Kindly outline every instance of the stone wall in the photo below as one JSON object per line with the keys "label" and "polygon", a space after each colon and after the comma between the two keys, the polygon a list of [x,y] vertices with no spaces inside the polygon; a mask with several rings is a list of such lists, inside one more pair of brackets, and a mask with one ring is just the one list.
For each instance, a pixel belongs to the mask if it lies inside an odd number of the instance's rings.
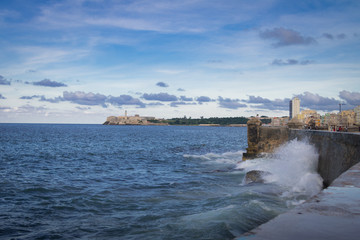
{"label": "stone wall", "polygon": [[260,128],[259,141],[258,148],[259,152],[268,152],[266,153],[272,152],[278,147],[285,142],[288,141],[289,132],[289,128],[287,127],[262,127]]}
{"label": "stone wall", "polygon": [[262,124],[260,120],[256,118],[251,118],[247,123],[247,130],[248,148],[245,150],[247,150],[243,155],[243,160],[250,159],[251,159],[257,156],[261,151],[259,151],[260,132],[260,128],[261,124]]}
{"label": "stone wall", "polygon": [[289,140],[296,138],[300,140],[304,139],[308,139],[311,144],[314,144],[319,154],[318,171],[324,180],[324,185],[327,186],[341,174],[360,161],[360,134],[340,132],[318,131],[294,130],[289,130]]}
{"label": "stone wall", "polygon": [[261,121],[257,118],[253,118],[248,121],[247,126],[248,147],[246,153],[243,154],[243,160],[252,159],[256,157],[262,153],[268,153],[273,152],[274,149],[278,147],[289,139],[289,127],[262,127]]}
{"label": "stone wall", "polygon": [[296,138],[300,140],[308,139],[311,144],[314,144],[319,154],[318,172],[324,180],[324,185],[327,186],[341,174],[360,161],[360,134],[347,133],[343,132],[315,131],[290,129],[286,127],[262,127],[258,119],[250,119],[248,126],[248,145],[247,152],[243,154],[243,159],[246,160],[254,158],[262,153],[269,153],[285,142]]}

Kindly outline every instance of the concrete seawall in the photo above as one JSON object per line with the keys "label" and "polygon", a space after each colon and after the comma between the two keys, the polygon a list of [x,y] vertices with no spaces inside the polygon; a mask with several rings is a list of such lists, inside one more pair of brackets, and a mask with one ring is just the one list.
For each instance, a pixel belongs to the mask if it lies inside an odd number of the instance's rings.
{"label": "concrete seawall", "polygon": [[248,126],[248,146],[247,151],[243,156],[244,160],[254,158],[264,153],[270,153],[279,146],[288,141],[295,139],[308,141],[315,146],[319,154],[318,171],[324,181],[324,186],[327,188],[306,202],[262,225],[241,236],[236,240],[254,239],[272,239],[276,240],[299,239],[318,239],[330,240],[344,239],[351,240],[359,239],[360,219],[360,133],[354,133],[301,130],[293,129],[286,127],[262,127],[258,120],[250,119]]}
{"label": "concrete seawall", "polygon": [[319,131],[293,130],[289,129],[289,140],[296,138],[300,140],[304,139],[308,139],[311,144],[314,144],[319,153],[318,172],[324,180],[325,187],[329,186],[340,175],[360,161],[360,134],[336,132]]}
{"label": "concrete seawall", "polygon": [[287,127],[264,127],[259,124],[256,119],[252,119],[248,125],[248,148],[243,157],[245,160],[253,158],[263,153],[269,153],[282,144],[293,139],[303,140],[307,140],[316,147],[319,154],[318,171],[324,181],[324,186],[326,187],[330,185],[334,180],[348,169],[360,161],[360,134],[341,132],[318,131],[304,130],[290,129]]}

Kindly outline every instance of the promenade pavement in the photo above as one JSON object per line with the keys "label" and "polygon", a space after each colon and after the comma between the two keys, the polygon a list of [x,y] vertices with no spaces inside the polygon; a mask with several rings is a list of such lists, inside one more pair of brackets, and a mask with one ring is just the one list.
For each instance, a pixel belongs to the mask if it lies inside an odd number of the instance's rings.
{"label": "promenade pavement", "polygon": [[308,201],[258,227],[240,237],[235,240],[257,240],[261,239],[276,240],[324,240],[356,240],[360,239],[360,163],[358,163],[338,177],[330,186]]}

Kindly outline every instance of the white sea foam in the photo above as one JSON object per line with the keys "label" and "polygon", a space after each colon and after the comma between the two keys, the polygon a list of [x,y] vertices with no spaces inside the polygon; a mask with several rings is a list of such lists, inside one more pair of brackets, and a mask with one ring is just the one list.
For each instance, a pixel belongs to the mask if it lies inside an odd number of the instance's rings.
{"label": "white sea foam", "polygon": [[198,159],[208,163],[228,164],[236,164],[241,161],[242,161],[242,157],[243,151],[239,151],[235,152],[228,152],[220,154],[213,153],[209,153],[201,155],[193,155],[185,154],[184,157],[187,158]]}
{"label": "white sea foam", "polygon": [[275,153],[261,158],[245,161],[238,164],[237,168],[242,168],[246,171],[255,170],[260,170],[272,173],[263,177],[268,182],[272,182],[278,184],[286,189],[283,194],[284,197],[290,197],[294,195],[298,195],[303,194],[308,196],[312,196],[318,193],[322,188],[322,179],[317,172],[318,154],[314,146],[310,145],[307,141],[299,141],[295,139],[283,145],[276,150]]}
{"label": "white sea foam", "polygon": [[302,202],[303,200],[316,194],[322,189],[322,179],[317,172],[318,154],[314,146],[307,141],[299,141],[295,139],[281,146],[272,154],[268,154],[263,157],[251,160],[242,161],[242,157],[243,151],[230,152],[219,154],[213,153],[209,153],[201,155],[184,155],[185,158],[198,160],[207,165],[217,169],[220,169],[224,167],[228,168],[229,167],[239,169],[235,173],[243,174],[246,172],[253,170],[259,170],[271,173],[264,176],[263,177],[266,183],[272,183],[281,187],[280,194],[289,201],[289,204],[294,205]]}

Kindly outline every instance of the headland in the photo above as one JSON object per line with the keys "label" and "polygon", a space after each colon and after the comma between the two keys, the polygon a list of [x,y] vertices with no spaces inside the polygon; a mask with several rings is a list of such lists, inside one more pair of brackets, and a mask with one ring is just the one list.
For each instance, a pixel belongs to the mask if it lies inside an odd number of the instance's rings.
{"label": "headland", "polygon": [[131,116],[127,116],[127,112],[125,112],[125,116],[109,116],[103,124],[104,125],[165,125],[167,124],[155,123],[151,122],[151,120],[155,120],[155,117],[144,117],[139,115]]}
{"label": "headland", "polygon": [[[141,116],[137,114],[134,116],[128,116],[126,110],[124,116],[109,116],[103,124],[104,125],[172,125],[191,126],[214,127],[226,126],[227,127],[246,127],[248,122],[249,118],[243,117],[217,117],[203,118],[205,117],[195,118],[187,117],[185,116],[181,118],[162,119],[153,117],[147,117]],[[261,118],[262,123],[267,124],[271,123],[271,119],[267,117]]]}

